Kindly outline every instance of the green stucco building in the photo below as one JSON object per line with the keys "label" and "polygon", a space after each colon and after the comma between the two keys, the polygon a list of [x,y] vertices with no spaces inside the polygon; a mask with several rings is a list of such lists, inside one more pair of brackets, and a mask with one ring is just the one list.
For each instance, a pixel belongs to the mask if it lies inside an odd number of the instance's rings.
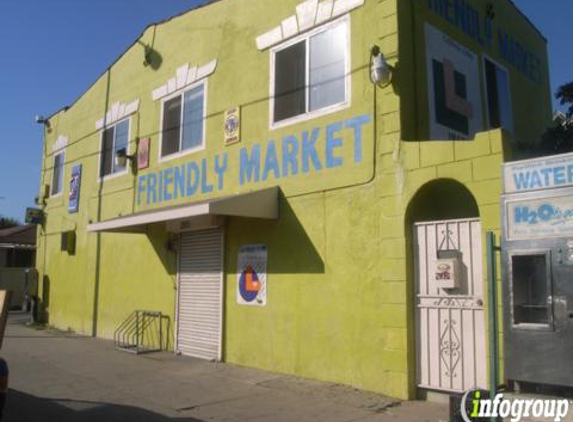
{"label": "green stucco building", "polygon": [[[484,232],[500,228],[501,163],[511,158],[517,144],[533,144],[551,120],[546,40],[509,0],[219,0],[146,28],[138,40],[99,77],[76,102],[52,115],[46,123],[40,197],[45,223],[39,228],[37,261],[43,317],[57,327],[108,339],[136,309],[162,312],[163,348],[188,355],[345,384],[408,399],[426,390],[459,391],[487,383],[485,264]],[[451,286],[444,287],[444,260],[455,258]],[[379,51],[390,65],[385,68]]]}

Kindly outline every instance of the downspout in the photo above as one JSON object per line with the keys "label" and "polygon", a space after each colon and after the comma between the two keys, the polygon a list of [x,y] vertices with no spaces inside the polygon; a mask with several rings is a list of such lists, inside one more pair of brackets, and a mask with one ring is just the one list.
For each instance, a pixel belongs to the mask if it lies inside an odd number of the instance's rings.
{"label": "downspout", "polygon": [[[99,296],[100,288],[100,279],[101,273],[100,269],[101,257],[101,233],[97,231],[96,236],[95,273],[94,282],[93,312],[92,317],[92,337],[97,337]],[[102,206],[102,195],[104,184],[104,178],[101,177],[101,162],[100,164],[100,168],[97,169],[99,183],[97,197],[97,205],[96,222],[101,222]],[[107,72],[106,91],[104,111],[103,131],[107,126],[107,111],[109,108],[110,86],[111,72],[111,68],[108,68]],[[101,155],[101,150],[99,152]]]}

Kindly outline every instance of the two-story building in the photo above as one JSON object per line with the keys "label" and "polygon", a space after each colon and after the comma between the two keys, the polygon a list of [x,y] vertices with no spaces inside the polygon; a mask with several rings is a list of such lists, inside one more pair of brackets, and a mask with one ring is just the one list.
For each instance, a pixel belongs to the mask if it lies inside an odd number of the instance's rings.
{"label": "two-story building", "polygon": [[[484,232],[500,230],[501,163],[510,158],[517,144],[535,143],[551,118],[546,40],[510,0],[219,0],[151,26],[71,105],[52,115],[46,124],[41,189],[45,221],[39,230],[37,259],[45,316],[53,326],[110,339],[116,330],[136,309],[159,311],[165,316],[163,348],[183,354],[350,385],[403,398],[414,397],[421,391],[460,391],[487,383],[485,264]],[[455,260],[454,269],[443,265],[448,259]]]}

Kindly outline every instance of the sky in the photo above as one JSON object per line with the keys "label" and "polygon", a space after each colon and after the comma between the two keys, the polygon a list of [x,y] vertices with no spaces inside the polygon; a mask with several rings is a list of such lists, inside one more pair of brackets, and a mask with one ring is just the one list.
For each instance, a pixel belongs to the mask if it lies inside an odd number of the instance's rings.
{"label": "sky", "polygon": [[[49,115],[76,100],[124,50],[133,43],[147,25],[192,8],[206,0],[0,0],[0,37],[3,49],[0,61],[0,122],[2,130],[0,137],[0,216],[13,217],[23,222],[26,207],[34,206],[33,201],[39,190],[43,134],[41,125],[34,123],[35,114]],[[569,0],[513,0],[548,39],[553,93],[562,84],[573,80],[573,56],[570,43],[571,31],[567,29],[573,20],[573,1]]]}

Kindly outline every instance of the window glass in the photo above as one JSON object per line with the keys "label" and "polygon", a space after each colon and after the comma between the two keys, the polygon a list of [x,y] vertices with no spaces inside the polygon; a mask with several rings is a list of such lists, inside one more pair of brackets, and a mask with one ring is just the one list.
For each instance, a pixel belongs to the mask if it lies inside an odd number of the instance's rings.
{"label": "window glass", "polygon": [[297,43],[275,52],[274,69],[274,100],[273,121],[278,122],[343,103],[347,99],[346,86],[346,70],[348,42],[347,29],[347,23],[343,22],[324,30]]}
{"label": "window glass", "polygon": [[306,109],[305,74],[306,72],[306,41],[303,41],[277,52],[275,58],[275,92],[274,115],[275,121],[279,121],[305,113]]}
{"label": "window glass", "polygon": [[120,172],[126,169],[126,166],[120,167],[115,164],[115,157],[118,151],[124,149],[127,155],[128,145],[129,123],[128,121],[124,121],[115,126],[115,140],[113,154],[113,163],[114,173]]}
{"label": "window glass", "polygon": [[162,151],[161,155],[164,157],[178,152],[180,144],[180,134],[181,112],[181,97],[179,96],[169,100],[164,103],[163,116],[162,147]]}
{"label": "window glass", "polygon": [[125,166],[116,166],[115,159],[118,150],[125,149],[126,155],[128,152],[129,120],[126,120],[104,130],[102,136],[102,142],[100,177],[104,177],[127,170]]}
{"label": "window glass", "polygon": [[485,70],[488,108],[489,128],[502,128],[513,133],[513,120],[510,89],[509,82],[509,76],[506,70],[498,66],[490,60],[485,59]]}
{"label": "window glass", "polygon": [[112,127],[107,129],[103,133],[102,146],[101,165],[101,169],[100,176],[105,176],[111,174],[113,165],[113,146],[114,128]]}
{"label": "window glass", "polygon": [[52,190],[51,192],[53,196],[62,192],[63,185],[64,161],[64,153],[62,152],[55,155],[54,158],[53,171]]}
{"label": "window glass", "polygon": [[316,110],[340,103],[345,101],[345,77],[346,33],[345,25],[339,25],[310,38],[310,111]]}
{"label": "window glass", "polygon": [[195,148],[201,146],[203,139],[203,131],[204,87],[202,85],[189,91],[184,94],[183,131],[182,146],[181,150],[186,150]]}
{"label": "window glass", "polygon": [[550,321],[550,314],[552,311],[550,307],[548,284],[549,286],[546,254],[533,255],[512,256],[512,270],[513,278],[512,282],[513,294],[513,312],[514,324],[530,323],[531,324],[548,324]]}

